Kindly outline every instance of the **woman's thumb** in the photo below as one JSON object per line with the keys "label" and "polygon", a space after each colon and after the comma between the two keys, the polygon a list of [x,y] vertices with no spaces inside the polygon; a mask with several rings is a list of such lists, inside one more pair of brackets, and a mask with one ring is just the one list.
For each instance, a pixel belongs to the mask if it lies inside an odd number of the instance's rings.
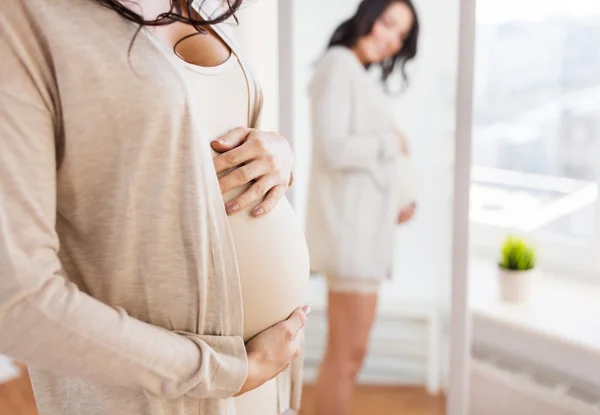
{"label": "woman's thumb", "polygon": [[296,332],[303,328],[305,324],[307,319],[311,312],[310,306],[303,306],[305,307],[300,307],[295,310],[288,319],[288,324],[292,332]]}
{"label": "woman's thumb", "polygon": [[238,127],[231,130],[216,140],[212,141],[211,145],[215,151],[222,152],[230,150],[237,147],[243,143],[244,143],[247,137],[251,132],[252,130],[248,128],[244,127]]}

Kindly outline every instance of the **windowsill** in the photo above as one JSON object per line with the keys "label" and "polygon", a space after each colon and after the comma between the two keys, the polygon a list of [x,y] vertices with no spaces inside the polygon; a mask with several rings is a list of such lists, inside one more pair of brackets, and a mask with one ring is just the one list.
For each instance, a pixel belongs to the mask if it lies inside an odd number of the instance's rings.
{"label": "windowsill", "polygon": [[474,258],[470,264],[470,281],[469,292],[471,312],[475,318],[487,319],[511,328],[532,333],[536,335],[574,347],[584,352],[600,353],[600,324],[598,320],[600,313],[600,284],[580,282],[541,271],[530,304],[512,304],[504,303],[499,300],[496,276],[496,265],[492,262]]}

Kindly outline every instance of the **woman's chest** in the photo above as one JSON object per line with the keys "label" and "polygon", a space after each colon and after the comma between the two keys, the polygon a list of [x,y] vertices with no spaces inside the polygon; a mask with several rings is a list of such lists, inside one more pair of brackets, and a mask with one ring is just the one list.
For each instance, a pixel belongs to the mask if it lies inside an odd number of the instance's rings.
{"label": "woman's chest", "polygon": [[[144,31],[126,30],[118,24],[113,30],[102,31],[97,28],[81,31],[79,41],[70,43],[67,37],[57,40],[64,42],[54,55],[56,79],[60,100],[60,135],[57,139],[60,163],[59,176],[59,192],[64,199],[80,196],[92,188],[103,187],[121,199],[128,199],[134,187],[148,193],[176,193],[197,196],[200,191],[199,183],[205,182],[217,188],[209,141],[204,138],[203,122],[212,116],[199,110],[194,92],[190,90],[183,75],[183,68],[178,66],[175,58],[159,48]],[[88,47],[80,48],[82,37]],[[64,53],[71,48],[72,53]]]}
{"label": "woman's chest", "polygon": [[355,80],[353,87],[352,102],[352,108],[354,128],[360,132],[380,131],[393,128],[393,121],[390,101],[388,96],[379,84],[375,82],[366,75]]}
{"label": "woman's chest", "polygon": [[[125,37],[113,42],[105,41],[101,48],[88,47],[70,56],[58,55],[55,60],[57,85],[60,93],[60,104],[64,133],[70,144],[80,145],[82,149],[92,149],[101,143],[106,147],[113,145],[129,147],[139,145],[144,131],[172,124],[189,122],[190,106],[189,94],[176,67],[163,53],[153,46],[145,34],[141,32],[134,37]],[[90,45],[94,44],[94,33],[90,33]],[[141,134],[133,134],[136,130]]]}

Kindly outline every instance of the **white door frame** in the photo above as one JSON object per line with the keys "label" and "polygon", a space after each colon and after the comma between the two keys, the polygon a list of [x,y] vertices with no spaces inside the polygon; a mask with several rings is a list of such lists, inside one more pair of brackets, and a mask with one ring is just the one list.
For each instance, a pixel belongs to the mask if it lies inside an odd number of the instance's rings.
{"label": "white door frame", "polygon": [[469,201],[471,158],[472,118],[474,66],[476,19],[476,0],[460,0],[458,67],[456,109],[456,126],[454,164],[454,191],[452,272],[450,346],[450,366],[448,384],[447,415],[466,415],[469,411],[469,383],[471,344],[471,325],[468,294],[469,278],[468,260],[469,256]]}

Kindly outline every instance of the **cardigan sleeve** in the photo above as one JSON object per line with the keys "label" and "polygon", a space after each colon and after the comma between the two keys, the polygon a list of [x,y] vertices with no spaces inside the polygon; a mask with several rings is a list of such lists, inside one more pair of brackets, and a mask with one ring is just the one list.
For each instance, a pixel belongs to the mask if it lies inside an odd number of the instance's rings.
{"label": "cardigan sleeve", "polygon": [[2,61],[0,68],[0,353],[24,362],[32,367],[79,378],[95,383],[141,390],[154,395],[170,398],[186,395],[195,398],[222,398],[234,396],[241,388],[247,376],[247,358],[243,338],[236,336],[208,336],[191,333],[178,333],[132,318],[123,309],[107,305],[82,292],[66,276],[58,256],[59,240],[55,230],[57,186],[56,140],[59,118],[50,65],[45,63],[48,52],[41,35],[28,20],[25,2],[0,1],[0,54]]}
{"label": "cardigan sleeve", "polygon": [[310,90],[311,109],[314,137],[314,145],[319,146],[329,168],[337,170],[369,169],[374,167],[382,161],[392,159],[400,154],[399,139],[395,131],[382,131],[363,134],[355,134],[351,133],[352,95],[356,72],[356,62],[351,62],[348,51],[329,51],[320,63],[316,71]]}

